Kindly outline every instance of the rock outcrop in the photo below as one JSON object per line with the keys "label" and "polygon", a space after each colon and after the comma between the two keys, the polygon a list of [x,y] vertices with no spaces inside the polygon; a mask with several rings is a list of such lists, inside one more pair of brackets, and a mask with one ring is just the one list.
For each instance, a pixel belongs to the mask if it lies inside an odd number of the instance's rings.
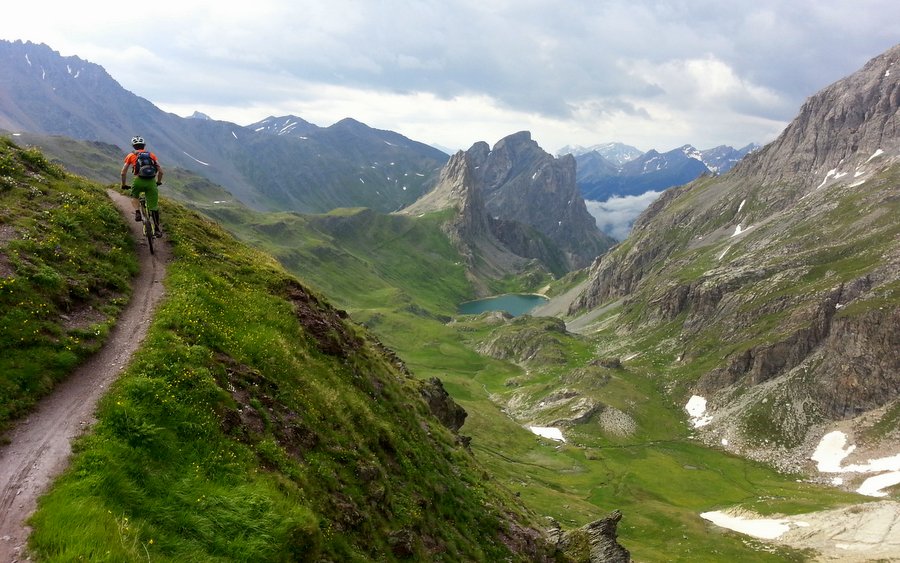
{"label": "rock outcrop", "polygon": [[434,415],[444,426],[454,432],[458,432],[463,425],[467,416],[465,409],[455,402],[444,388],[440,379],[433,377],[423,383],[420,393]]}
{"label": "rock outcrop", "polygon": [[617,541],[617,526],[623,515],[619,510],[615,510],[606,517],[595,521],[575,530],[564,532],[560,530],[558,524],[554,522],[548,533],[551,539],[556,538],[557,544],[560,550],[577,563],[627,563],[631,561],[630,552]]}

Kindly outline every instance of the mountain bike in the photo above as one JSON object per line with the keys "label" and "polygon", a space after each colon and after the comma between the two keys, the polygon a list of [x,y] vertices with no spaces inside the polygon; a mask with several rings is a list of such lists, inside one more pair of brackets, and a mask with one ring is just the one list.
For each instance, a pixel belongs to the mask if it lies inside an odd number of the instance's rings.
{"label": "mountain bike", "polygon": [[143,233],[147,240],[150,253],[154,255],[154,240],[157,236],[154,224],[147,207],[145,195],[142,192],[139,197],[143,229]]}

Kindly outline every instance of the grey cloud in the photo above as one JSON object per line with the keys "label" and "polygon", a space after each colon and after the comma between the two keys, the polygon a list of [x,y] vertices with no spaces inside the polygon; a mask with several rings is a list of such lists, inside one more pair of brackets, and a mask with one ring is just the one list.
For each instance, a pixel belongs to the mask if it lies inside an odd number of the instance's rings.
{"label": "grey cloud", "polygon": [[[394,93],[426,92],[445,100],[460,96],[486,96],[501,108],[561,120],[577,119],[583,110],[600,117],[615,114],[651,119],[642,102],[668,106],[675,113],[696,104],[696,91],[669,87],[651,76],[637,76],[631,71],[640,64],[651,68],[674,62],[714,57],[729,67],[743,83],[772,91],[776,100],[763,100],[739,92],[716,101],[721,106],[708,108],[709,120],[740,124],[740,119],[722,120],[718,114],[733,111],[751,120],[787,122],[808,96],[849,73],[896,42],[896,30],[885,22],[900,21],[900,4],[893,0],[796,0],[761,0],[751,3],[724,3],[717,0],[573,1],[564,5],[536,0],[479,0],[402,2],[398,0],[367,2],[332,0],[328,3],[293,3],[258,0],[260,16],[232,22],[226,9],[204,19],[166,20],[165,41],[145,41],[166,64],[165,79],[133,90],[150,99],[190,105],[201,87],[210,105],[274,105],[279,100],[300,100],[318,84]],[[734,143],[738,134],[724,131],[720,143]],[[701,142],[689,137],[678,142]]]}
{"label": "grey cloud", "polygon": [[[656,62],[714,54],[747,80],[783,93],[796,103],[837,78],[834,70],[850,72],[897,40],[882,22],[900,18],[900,9],[894,1],[865,1],[860,3],[808,1],[786,3],[779,0],[732,4],[711,1],[693,2],[576,2],[572,10],[541,2],[494,3],[487,7],[477,2],[411,4],[404,2],[359,3],[354,23],[329,32],[312,33],[314,41],[303,39],[310,29],[320,28],[319,21],[292,17],[293,35],[273,37],[279,68],[295,76],[322,82],[334,80],[335,71],[349,85],[394,91],[430,91],[443,98],[470,93],[490,95],[509,108],[558,116],[568,115],[566,100],[596,97],[661,95],[660,89],[627,75],[629,61],[646,60]],[[743,111],[755,112],[773,111],[744,104]],[[790,108],[779,108],[777,116],[790,115]],[[322,14],[323,19],[340,14]]]}

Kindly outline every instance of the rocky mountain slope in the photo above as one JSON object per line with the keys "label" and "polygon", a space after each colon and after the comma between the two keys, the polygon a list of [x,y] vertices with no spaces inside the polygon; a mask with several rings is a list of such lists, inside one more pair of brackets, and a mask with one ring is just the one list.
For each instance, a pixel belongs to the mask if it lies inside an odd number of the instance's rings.
{"label": "rocky mountain slope", "polygon": [[777,140],[748,157],[725,176],[702,178],[686,186],[670,189],[640,216],[629,239],[593,264],[587,286],[569,309],[574,316],[620,301],[618,324],[622,333],[671,335],[657,345],[672,357],[670,391],[679,402],[694,394],[707,399],[709,411],[697,428],[709,441],[793,469],[808,467],[811,450],[827,428],[841,421],[869,415],[855,434],[873,445],[896,439],[896,423],[900,407],[900,139],[900,52],[900,45],[871,60],[863,69],[810,97],[797,117]]}
{"label": "rocky mountain slope", "polygon": [[575,160],[570,156],[555,158],[541,149],[526,130],[503,138],[490,149],[485,142],[476,143],[466,153],[472,163],[474,179],[483,192],[486,208],[490,214],[504,220],[514,220],[533,227],[554,241],[566,254],[571,268],[578,268],[588,264],[612,244],[612,239],[599,232],[592,216],[588,213],[575,181]]}
{"label": "rocky mountain slope", "polygon": [[[392,132],[373,129],[353,120],[344,120],[329,127],[318,127],[293,116],[276,117],[248,126],[205,118],[182,118],[159,109],[150,102],[122,88],[102,67],[76,57],[63,57],[44,44],[0,41],[0,72],[5,78],[0,84],[0,130],[63,136],[114,145],[124,153],[133,134],[142,134],[168,168],[181,167],[221,185],[246,205],[262,210],[291,210],[305,212],[323,212],[338,207],[366,206],[381,211],[392,211],[412,202],[434,184],[434,176],[447,159],[445,153]],[[109,175],[99,181],[116,181],[118,167],[111,163]]]}

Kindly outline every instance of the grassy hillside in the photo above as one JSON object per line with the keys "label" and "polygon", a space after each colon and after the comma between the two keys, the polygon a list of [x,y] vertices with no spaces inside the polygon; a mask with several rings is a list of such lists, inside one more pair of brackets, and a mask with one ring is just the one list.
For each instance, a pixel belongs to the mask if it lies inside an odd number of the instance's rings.
{"label": "grassy hillside", "polygon": [[31,406],[37,398],[45,394],[79,362],[100,346],[116,316],[129,298],[129,279],[136,271],[137,263],[126,226],[104,191],[48,162],[42,153],[33,149],[23,149],[4,138],[0,138],[0,429]]}
{"label": "grassy hillside", "polygon": [[245,240],[266,251],[299,276],[348,309],[409,308],[410,312],[447,316],[454,313],[459,302],[472,298],[473,290],[466,280],[464,267],[458,254],[440,230],[441,215],[415,218],[404,215],[386,215],[367,209],[340,209],[324,215],[272,214],[256,213],[239,206],[201,206],[203,212],[226,226]]}
{"label": "grassy hillside", "polygon": [[[421,397],[422,382],[409,374],[398,359],[363,329],[297,281],[270,258],[239,243],[213,223],[166,200],[167,240],[175,254],[166,278],[166,297],[136,358],[101,402],[93,431],[75,443],[71,466],[42,500],[31,522],[30,548],[41,561],[286,561],[316,559],[340,561],[396,560],[540,560],[549,550],[529,527],[537,520],[481,468],[456,436],[440,424]],[[79,357],[103,341],[103,329],[80,351],[74,351],[61,304],[117,291],[112,303],[121,306],[135,265],[124,220],[106,200],[103,187],[69,176],[45,162],[37,151],[24,151],[4,141],[0,155],[3,206],[3,342],[28,341],[39,358],[63,376]],[[5,388],[27,378],[28,373],[17,364],[1,371]],[[27,235],[44,223],[66,225],[74,237],[43,229],[40,242]],[[4,412],[21,412],[26,402],[4,394]],[[89,241],[122,241],[120,247],[103,242],[98,250]],[[40,321],[33,335],[20,329]],[[109,324],[114,311],[91,329]]]}
{"label": "grassy hillside", "polygon": [[[624,516],[619,528],[620,540],[640,561],[716,561],[729,560],[780,561],[803,560],[797,552],[761,549],[760,544],[746,545],[746,539],[717,531],[698,517],[701,512],[735,506],[766,514],[796,514],[865,499],[802,481],[798,475],[781,474],[763,465],[705,447],[694,440],[684,412],[667,400],[665,366],[669,358],[660,352],[670,335],[656,332],[640,342],[625,342],[611,333],[588,337],[560,333],[543,319],[517,319],[499,325],[487,316],[460,322],[464,341],[472,348],[489,349],[494,355],[504,347],[519,365],[489,359],[468,374],[456,373],[444,375],[448,387],[471,414],[463,431],[473,436],[473,447],[480,460],[539,513],[551,515],[567,526],[578,526],[613,508],[620,509]],[[568,442],[564,444],[537,438],[521,428],[521,424],[561,427]],[[558,362],[556,354],[518,356],[542,337],[566,359]],[[597,407],[586,420],[573,420],[579,403]],[[614,360],[630,356],[637,349],[642,355],[619,364]],[[417,373],[426,372],[414,363]]]}

